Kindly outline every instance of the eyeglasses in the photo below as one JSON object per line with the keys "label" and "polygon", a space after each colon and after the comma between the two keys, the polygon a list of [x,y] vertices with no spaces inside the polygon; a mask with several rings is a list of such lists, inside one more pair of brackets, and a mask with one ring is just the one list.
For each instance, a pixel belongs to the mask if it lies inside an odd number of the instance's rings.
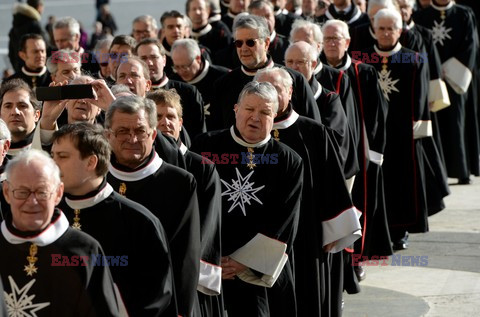
{"label": "eyeglasses", "polygon": [[189,70],[189,69],[192,65],[195,60],[195,58],[189,63],[191,64],[185,65],[173,65],[172,68],[173,72],[177,73],[179,71],[185,71]]}
{"label": "eyeglasses", "polygon": [[241,48],[242,47],[244,42],[249,47],[254,47],[256,45],[256,41],[260,40],[258,39],[247,39],[246,41],[240,40],[235,40],[234,43],[237,48]]}
{"label": "eyeglasses", "polygon": [[305,59],[301,60],[292,60],[288,59],[286,60],[285,61],[285,65],[289,67],[293,65],[297,66],[298,67],[306,65],[311,61]]}
{"label": "eyeglasses", "polygon": [[12,190],[13,196],[16,199],[23,200],[27,200],[29,196],[33,193],[37,201],[44,201],[48,200],[51,196],[53,192],[51,192],[43,190],[36,191],[32,191],[25,189],[14,189],[16,190]]}
{"label": "eyeglasses", "polygon": [[324,42],[327,43],[333,43],[337,44],[343,39],[345,38],[343,37],[324,37]]}
{"label": "eyeglasses", "polygon": [[[121,128],[115,131],[111,130],[110,130],[117,140],[122,142],[125,141],[129,140],[132,136],[132,129],[127,129]],[[143,128],[138,128],[133,130],[133,137],[135,137],[138,141],[142,141],[148,138],[151,134],[151,132],[148,132],[147,129]]]}

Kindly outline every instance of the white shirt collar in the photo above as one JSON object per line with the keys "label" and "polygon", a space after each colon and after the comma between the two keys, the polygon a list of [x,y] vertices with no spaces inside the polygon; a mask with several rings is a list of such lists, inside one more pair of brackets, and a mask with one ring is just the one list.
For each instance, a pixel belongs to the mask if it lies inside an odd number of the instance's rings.
{"label": "white shirt collar", "polygon": [[432,8],[433,8],[439,11],[445,11],[453,7],[454,3],[454,1],[452,1],[446,6],[439,6],[434,4],[432,0],[431,4]]}
{"label": "white shirt collar", "polygon": [[184,155],[185,155],[188,150],[187,146],[182,142],[180,145],[179,149],[183,156]]}
{"label": "white shirt collar", "polygon": [[75,200],[70,199],[66,197],[65,196],[65,201],[70,208],[75,209],[83,209],[91,207],[96,205],[106,199],[114,191],[111,185],[107,183],[105,187],[96,194],[95,196],[83,199]]}
{"label": "white shirt collar", "polygon": [[234,130],[234,126],[231,126],[230,131],[232,137],[235,142],[245,147],[249,147],[253,148],[260,147],[266,144],[271,139],[271,135],[269,134],[266,138],[259,142],[253,144],[249,143],[246,142],[236,135]]}
{"label": "white shirt collar", "polygon": [[147,165],[140,169],[132,172],[127,172],[116,169],[110,162],[108,168],[110,173],[116,178],[120,180],[127,181],[138,181],[143,179],[153,174],[160,168],[164,161],[159,157],[155,151],[154,158]]}
{"label": "white shirt collar", "polygon": [[276,122],[274,122],[273,127],[273,129],[285,129],[289,127],[295,123],[299,117],[299,114],[297,113],[292,109],[292,110],[289,116],[286,118],[280,121]]}
{"label": "white shirt collar", "polygon": [[[241,68],[242,72],[246,74],[248,76],[253,76],[251,77],[255,76],[257,70],[254,71],[256,72],[252,72],[248,70],[242,65]],[[266,68],[270,68],[274,67],[274,63],[271,59],[267,66],[263,67]],[[262,69],[264,68],[259,68]]]}
{"label": "white shirt collar", "polygon": [[211,24],[208,23],[204,28],[197,32],[192,31],[191,34],[194,39],[197,39],[202,36],[206,34],[212,30],[212,28]]}
{"label": "white shirt collar", "polygon": [[341,71],[346,71],[351,65],[351,60],[350,56],[346,53],[345,52],[346,56],[346,60],[345,65],[341,66],[343,67],[337,68],[337,69]]}
{"label": "white shirt collar", "polygon": [[272,43],[274,40],[276,36],[276,32],[274,29],[270,36],[270,42]]}
{"label": "white shirt collar", "polygon": [[45,228],[42,232],[35,236],[29,237],[20,237],[15,235],[9,231],[4,220],[1,224],[1,231],[4,237],[9,243],[14,244],[20,244],[28,242],[34,243],[41,247],[46,246],[54,242],[60,238],[67,230],[69,226],[69,223],[63,212],[60,212],[60,215]]}
{"label": "white shirt collar", "polygon": [[313,72],[315,76],[317,74],[322,70],[323,67],[323,64],[319,59],[317,65],[314,70]]}
{"label": "white shirt collar", "polygon": [[195,84],[199,82],[203,79],[205,78],[205,77],[208,73],[210,65],[208,61],[209,60],[204,60],[204,67],[200,74],[196,77],[194,78],[190,81],[187,82],[190,84]]}
{"label": "white shirt collar", "polygon": [[168,83],[169,79],[166,75],[163,80],[159,83],[155,85],[152,84],[151,87],[151,89],[157,89],[162,88]]}
{"label": "white shirt collar", "polygon": [[45,74],[47,70],[47,67],[45,66],[43,66],[42,70],[39,72],[30,72],[26,70],[24,66],[23,65],[22,69],[21,69],[24,74],[28,76],[41,76]]}
{"label": "white shirt collar", "polygon": [[388,51],[383,51],[378,48],[376,44],[374,46],[375,51],[376,51],[380,56],[385,57],[391,56],[399,52],[402,47],[402,46],[399,41],[394,48],[392,50]]}

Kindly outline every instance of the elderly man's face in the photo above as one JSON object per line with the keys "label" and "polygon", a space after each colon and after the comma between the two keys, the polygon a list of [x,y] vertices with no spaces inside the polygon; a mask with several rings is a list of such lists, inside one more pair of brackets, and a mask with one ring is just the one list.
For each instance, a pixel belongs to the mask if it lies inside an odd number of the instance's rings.
{"label": "elderly man's face", "polygon": [[158,46],[154,44],[145,44],[147,45],[142,45],[138,47],[137,52],[138,57],[144,61],[148,65],[150,79],[154,82],[159,81],[163,78],[165,63],[166,63],[165,58],[161,55],[160,50]]}
{"label": "elderly man's face", "polygon": [[291,39],[293,43],[295,43],[299,41],[303,41],[306,42],[316,48],[318,52],[321,52],[322,48],[322,43],[317,43],[314,38],[314,35],[312,30],[307,28],[298,28],[292,35]]}
{"label": "elderly man's face", "polygon": [[158,34],[158,30],[152,27],[150,23],[147,23],[142,21],[138,21],[132,24],[133,31],[132,29],[132,34],[136,41],[139,42],[143,39],[148,38],[157,38]]}
{"label": "elderly man's face", "polygon": [[58,29],[53,29],[54,40],[56,45],[57,49],[61,49],[78,50],[79,48],[79,42],[80,38],[78,34],[76,34],[72,36],[69,29],[67,28],[60,28]]}
{"label": "elderly man's face", "polygon": [[145,97],[146,92],[150,90],[151,85],[151,81],[145,78],[144,71],[142,65],[138,61],[132,60],[128,61],[120,64],[117,71],[117,77],[116,83],[125,85],[129,88],[131,92],[141,97]]}
{"label": "elderly man's face", "polygon": [[313,75],[313,71],[315,67],[313,65],[314,61],[311,61],[310,56],[307,51],[300,49],[299,47],[293,46],[288,49],[285,56],[285,65],[289,68],[298,71],[303,74],[307,81],[309,81]]}
{"label": "elderly man's face", "polygon": [[10,91],[5,93],[1,107],[0,115],[2,120],[6,123],[14,139],[16,136],[30,134],[35,128],[36,123],[39,119],[40,115],[40,110],[35,110],[31,102],[29,92],[23,89],[15,91]]}
{"label": "elderly man's face", "polygon": [[248,94],[240,101],[240,103],[235,105],[234,110],[235,110],[236,126],[244,140],[250,143],[256,143],[261,141],[269,135],[273,126],[273,121],[276,115],[273,109],[273,104],[255,94]]}
{"label": "elderly man's face", "polygon": [[[240,48],[236,47],[237,53],[242,65],[250,69],[255,69],[261,67],[267,60],[267,53],[270,42],[269,38],[263,40],[259,38],[258,30],[254,29],[242,28],[238,28],[235,33],[235,40],[243,42]],[[247,44],[248,40],[254,40],[252,48],[247,45]]]}
{"label": "elderly man's face", "polygon": [[280,114],[287,109],[292,95],[292,91],[293,91],[292,87],[285,87],[282,79],[280,75],[271,73],[269,74],[261,74],[258,78],[258,82],[268,82],[272,84],[275,88],[277,92],[279,104],[278,109],[278,114]]}
{"label": "elderly man's face", "polygon": [[[61,199],[63,194],[63,183],[56,184],[51,174],[53,172],[42,162],[31,161],[28,165],[20,163],[12,170],[7,181],[3,182],[3,193],[6,201],[10,204],[14,226],[21,231],[38,231],[44,229],[50,224],[54,209]],[[20,195],[29,195],[26,199]]]}
{"label": "elderly man's face", "polygon": [[124,113],[116,111],[113,115],[111,127],[107,132],[107,137],[117,160],[122,165],[132,168],[138,167],[150,154],[153,148],[153,144],[157,133],[155,127],[150,127],[147,119],[147,115],[144,110],[140,110],[138,113],[132,114]]}
{"label": "elderly man's face", "polygon": [[408,0],[397,0],[397,2],[399,6],[401,15],[402,15],[402,19],[404,22],[408,22],[409,21],[413,11],[413,9],[410,5]]}
{"label": "elderly man's face", "polygon": [[53,81],[57,82],[70,81],[81,75],[81,71],[80,64],[76,63],[70,63],[58,62],[57,65],[57,69],[56,73],[51,75]]}
{"label": "elderly man's face", "polygon": [[27,68],[34,70],[44,67],[46,62],[46,48],[44,40],[38,39],[27,39],[25,47],[25,52],[21,51],[19,55],[24,62]]}
{"label": "elderly man's face", "polygon": [[378,24],[375,28],[375,36],[376,36],[379,48],[382,49],[388,50],[394,47],[398,41],[401,35],[401,29],[397,28],[393,20],[389,18],[383,18],[378,21]]}
{"label": "elderly man's face", "polygon": [[177,112],[175,108],[168,104],[157,104],[156,109],[157,107],[157,129],[161,131],[162,133],[174,138],[176,141],[179,138],[182,127],[183,119],[179,117]]}
{"label": "elderly man's face", "polygon": [[197,75],[201,68],[202,64],[201,60],[201,56],[199,55],[192,60],[189,55],[188,50],[182,47],[177,47],[172,53],[172,58],[174,70],[183,80],[187,82],[193,80]]}
{"label": "elderly man's face", "polygon": [[323,35],[324,37],[324,41],[323,50],[327,58],[330,63],[338,63],[344,56],[348,47],[350,40],[345,38],[342,33],[338,26],[333,25],[328,27],[324,31]]}

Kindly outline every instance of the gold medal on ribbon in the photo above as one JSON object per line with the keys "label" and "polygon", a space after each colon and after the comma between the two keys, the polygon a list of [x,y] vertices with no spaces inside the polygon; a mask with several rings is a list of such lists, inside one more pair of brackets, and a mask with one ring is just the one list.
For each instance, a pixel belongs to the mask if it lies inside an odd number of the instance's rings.
{"label": "gold medal on ribbon", "polygon": [[27,276],[33,276],[33,274],[37,273],[38,268],[35,265],[35,264],[38,260],[38,259],[35,255],[37,254],[38,250],[38,248],[36,244],[34,243],[31,244],[29,251],[29,256],[26,257],[29,263],[28,265],[25,265],[24,270],[26,272]]}

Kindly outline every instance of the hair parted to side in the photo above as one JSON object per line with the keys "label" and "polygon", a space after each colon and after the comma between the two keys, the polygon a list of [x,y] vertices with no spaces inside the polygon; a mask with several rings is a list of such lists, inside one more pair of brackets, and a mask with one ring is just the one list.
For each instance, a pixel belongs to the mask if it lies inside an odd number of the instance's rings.
{"label": "hair parted to side", "polygon": [[0,109],[3,104],[3,99],[6,93],[11,92],[15,92],[21,90],[28,92],[30,100],[30,102],[35,110],[41,110],[42,107],[41,103],[37,100],[35,92],[33,90],[23,79],[15,78],[3,83],[0,90]]}
{"label": "hair parted to side", "polygon": [[255,75],[253,80],[256,81],[263,75],[271,75],[275,77],[278,76],[280,77],[283,87],[288,90],[288,89],[292,88],[293,84],[293,80],[289,73],[285,69],[278,67],[274,67],[270,68],[264,68],[257,71]]}
{"label": "hair parted to side", "polygon": [[269,103],[272,103],[273,112],[276,114],[278,111],[279,104],[278,101],[278,95],[276,90],[274,86],[268,82],[264,82],[252,81],[247,83],[240,93],[236,104],[240,104],[244,97],[248,95],[254,94],[265,100]]}
{"label": "hair parted to side", "polygon": [[69,30],[70,34],[73,38],[74,35],[80,35],[80,26],[78,22],[75,18],[68,16],[66,17],[62,17],[57,20],[56,21],[53,25],[53,29],[61,29],[66,28]]}
{"label": "hair parted to side", "polygon": [[245,14],[235,19],[233,27],[233,34],[235,35],[237,29],[248,29],[257,30],[259,38],[265,41],[270,35],[267,22],[265,18],[253,15]]}
{"label": "hair parted to side", "polygon": [[60,129],[54,132],[52,142],[56,143],[65,138],[70,138],[75,147],[80,153],[80,157],[84,159],[92,155],[97,156],[98,162],[95,171],[97,176],[104,176],[108,171],[108,166],[110,159],[111,148],[109,143],[105,136],[103,127],[97,124],[92,124],[84,122],[80,122],[76,123],[63,125]]}
{"label": "hair parted to side", "polygon": [[112,120],[116,112],[124,113],[129,114],[136,114],[140,112],[138,111],[144,110],[146,118],[150,128],[155,129],[157,125],[157,116],[156,105],[152,100],[134,95],[130,96],[125,96],[117,98],[109,107],[106,113],[104,125],[106,129],[110,129],[113,123]]}
{"label": "hair parted to side", "polygon": [[340,31],[341,35],[346,39],[350,39],[349,29],[348,25],[344,21],[338,20],[328,20],[328,21],[324,23],[321,29],[322,33],[324,33],[327,28],[332,26],[337,27]]}
{"label": "hair parted to side", "polygon": [[158,90],[147,92],[146,98],[150,99],[154,101],[156,105],[171,107],[175,109],[179,118],[183,118],[183,110],[181,102],[181,96],[177,93],[175,89],[166,90],[164,89],[158,89]]}

